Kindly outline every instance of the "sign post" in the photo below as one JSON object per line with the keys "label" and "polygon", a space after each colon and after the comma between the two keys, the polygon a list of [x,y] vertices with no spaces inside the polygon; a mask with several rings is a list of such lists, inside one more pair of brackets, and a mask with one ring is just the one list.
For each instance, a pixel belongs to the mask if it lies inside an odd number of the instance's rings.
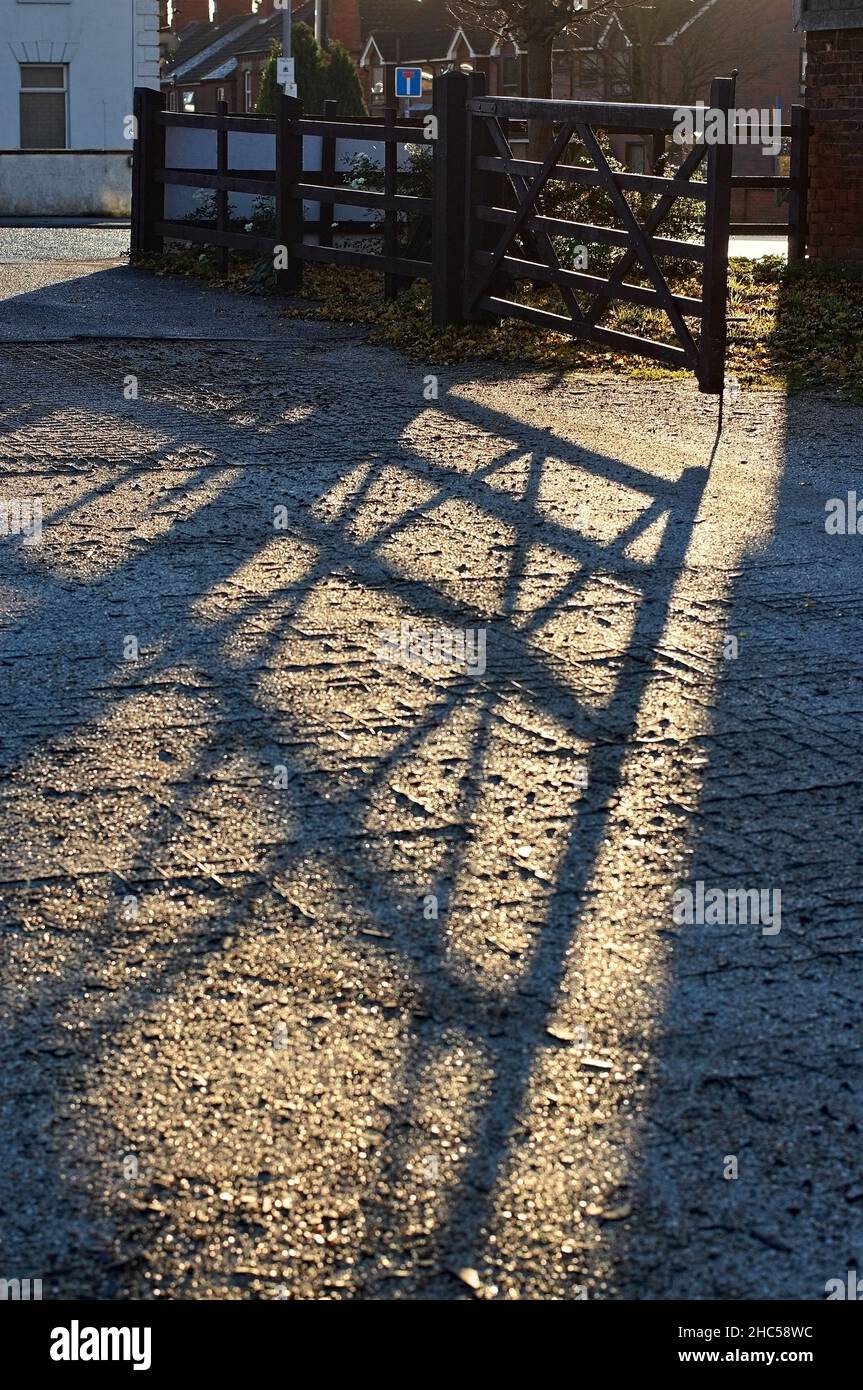
{"label": "sign post", "polygon": [[292,55],[292,0],[281,0],[282,16],[282,56],[278,64],[278,82],[286,96],[297,97],[297,92],[294,73],[294,63]]}

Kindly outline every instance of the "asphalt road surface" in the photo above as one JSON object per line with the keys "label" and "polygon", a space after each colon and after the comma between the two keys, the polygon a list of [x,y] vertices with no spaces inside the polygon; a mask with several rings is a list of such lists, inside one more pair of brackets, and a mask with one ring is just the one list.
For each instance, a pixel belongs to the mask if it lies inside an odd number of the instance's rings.
{"label": "asphalt road surface", "polygon": [[[717,406],[688,384],[464,368],[439,373],[438,399],[427,399],[429,369],[366,345],[359,330],[284,320],[278,306],[134,274],[116,264],[40,265],[3,266],[0,314],[0,466],[6,503],[42,501],[42,535],[4,535],[0,549],[0,1191],[6,1276],[43,1278],[45,1298],[823,1299],[825,1282],[863,1264],[861,1147],[861,538],[825,532],[825,503],[854,486],[863,439],[859,409],[773,393],[746,395],[730,408],[715,457]],[[763,920],[681,922],[674,893],[765,893]],[[475,646],[477,661],[421,660],[411,642],[437,633]],[[171,333],[248,342],[149,341]]]}

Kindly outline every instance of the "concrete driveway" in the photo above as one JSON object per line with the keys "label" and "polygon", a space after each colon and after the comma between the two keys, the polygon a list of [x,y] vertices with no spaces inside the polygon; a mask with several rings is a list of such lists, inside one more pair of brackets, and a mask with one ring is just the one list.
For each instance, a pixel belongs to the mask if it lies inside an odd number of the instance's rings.
{"label": "concrete driveway", "polygon": [[[275,301],[244,300],[110,266],[4,266],[0,313],[0,460],[6,502],[42,501],[42,537],[3,536],[0,551],[0,1072],[5,1274],[44,1279],[45,1298],[823,1298],[825,1282],[863,1264],[860,1038],[861,539],[825,533],[825,503],[853,486],[863,441],[860,410],[774,394],[746,395],[730,409],[715,453],[717,405],[686,384],[460,369],[433,374],[345,328],[284,320]],[[673,894],[707,892],[768,894],[770,920],[682,922]]]}

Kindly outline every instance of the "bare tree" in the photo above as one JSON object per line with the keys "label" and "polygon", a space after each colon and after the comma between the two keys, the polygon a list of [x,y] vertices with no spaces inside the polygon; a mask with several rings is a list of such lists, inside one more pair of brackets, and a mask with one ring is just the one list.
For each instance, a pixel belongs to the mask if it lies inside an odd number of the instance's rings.
{"label": "bare tree", "polygon": [[647,0],[643,4],[632,8],[626,19],[626,33],[629,44],[622,52],[629,67],[628,75],[630,99],[640,103],[657,102],[663,100],[662,85],[661,44],[704,8],[705,0]]}
{"label": "bare tree", "polygon": [[[627,16],[627,35],[631,42],[647,55],[651,47],[704,4],[704,0],[449,0],[450,12],[461,22],[474,23],[505,40],[517,42],[528,54],[528,93],[530,97],[549,98],[552,94],[553,50],[555,41],[566,32],[576,40],[586,31],[590,31],[600,19],[625,12]],[[647,83],[639,80],[637,86],[646,88]]]}
{"label": "bare tree", "polygon": [[[597,20],[624,12],[634,16],[644,12],[643,39],[639,36],[638,51],[647,54],[652,43],[669,31],[676,18],[685,16],[705,0],[450,0],[449,8],[457,21],[475,24],[507,41],[514,41],[527,52],[528,96],[547,100],[553,94],[553,52],[556,40],[565,32],[575,41],[596,29]],[[550,122],[531,122],[531,154],[535,159],[541,156],[549,141]],[[629,47],[633,68],[640,70],[641,62]],[[646,80],[638,77],[638,88],[646,90]]]}
{"label": "bare tree", "polygon": [[[579,19],[584,19],[587,12],[584,0],[450,0],[450,10],[459,22],[473,23],[507,41],[514,41],[527,51],[528,63],[528,93],[531,97],[548,98],[552,95],[552,52],[555,39]],[[597,8],[612,9],[613,0],[601,0]]]}
{"label": "bare tree", "polygon": [[702,21],[686,30],[675,42],[672,52],[674,71],[665,79],[663,100],[674,102],[691,102],[708,96],[710,80],[719,73],[739,69],[738,98],[745,100],[750,85],[758,85],[773,69],[769,43],[764,41],[766,31],[775,17],[774,7],[766,0],[721,0],[706,12]]}
{"label": "bare tree", "polygon": [[[750,78],[759,76],[748,59],[748,36],[768,11],[764,0],[722,0],[709,6],[706,0],[449,0],[449,10],[458,22],[476,24],[505,41],[515,42],[527,53],[527,88],[529,97],[547,99],[553,95],[553,52],[563,35],[571,47],[598,42],[606,20],[620,19],[625,33],[615,45],[613,32],[599,51],[607,89],[620,91],[626,99],[642,103],[665,101],[693,102],[716,71],[717,61],[728,66],[728,55],[734,53],[736,66]],[[531,158],[541,158],[551,141],[551,123],[547,121],[530,122]]]}

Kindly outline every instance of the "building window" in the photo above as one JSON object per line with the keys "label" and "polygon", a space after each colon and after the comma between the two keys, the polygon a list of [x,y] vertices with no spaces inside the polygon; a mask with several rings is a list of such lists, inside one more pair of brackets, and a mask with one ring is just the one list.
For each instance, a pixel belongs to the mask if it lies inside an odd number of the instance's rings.
{"label": "building window", "polygon": [[622,53],[611,58],[607,72],[607,95],[612,100],[621,101],[630,100],[632,91],[632,78],[629,57],[629,53]]}
{"label": "building window", "polygon": [[625,163],[627,168],[633,172],[638,173],[644,173],[646,168],[645,155],[645,148],[644,143],[640,142],[627,142],[625,148]]}
{"label": "building window", "polygon": [[598,57],[594,52],[579,54],[578,65],[578,80],[580,85],[588,87],[595,87],[600,81],[600,65]]}
{"label": "building window", "polygon": [[244,108],[247,113],[252,112],[253,108],[252,87],[252,69],[245,69],[243,73],[244,85]]}
{"label": "building window", "polygon": [[553,55],[554,69],[554,82],[553,95],[560,99],[571,99],[573,92],[573,55],[571,51],[563,50],[556,50]]}
{"label": "building window", "polygon": [[20,148],[25,149],[67,149],[67,65],[20,64]]}
{"label": "building window", "polygon": [[225,100],[225,87],[218,87],[216,91],[216,95],[217,101],[221,102]]}
{"label": "building window", "polygon": [[502,95],[509,97],[519,97],[521,93],[521,67],[520,58],[515,56],[503,57],[501,78],[502,90]]}

